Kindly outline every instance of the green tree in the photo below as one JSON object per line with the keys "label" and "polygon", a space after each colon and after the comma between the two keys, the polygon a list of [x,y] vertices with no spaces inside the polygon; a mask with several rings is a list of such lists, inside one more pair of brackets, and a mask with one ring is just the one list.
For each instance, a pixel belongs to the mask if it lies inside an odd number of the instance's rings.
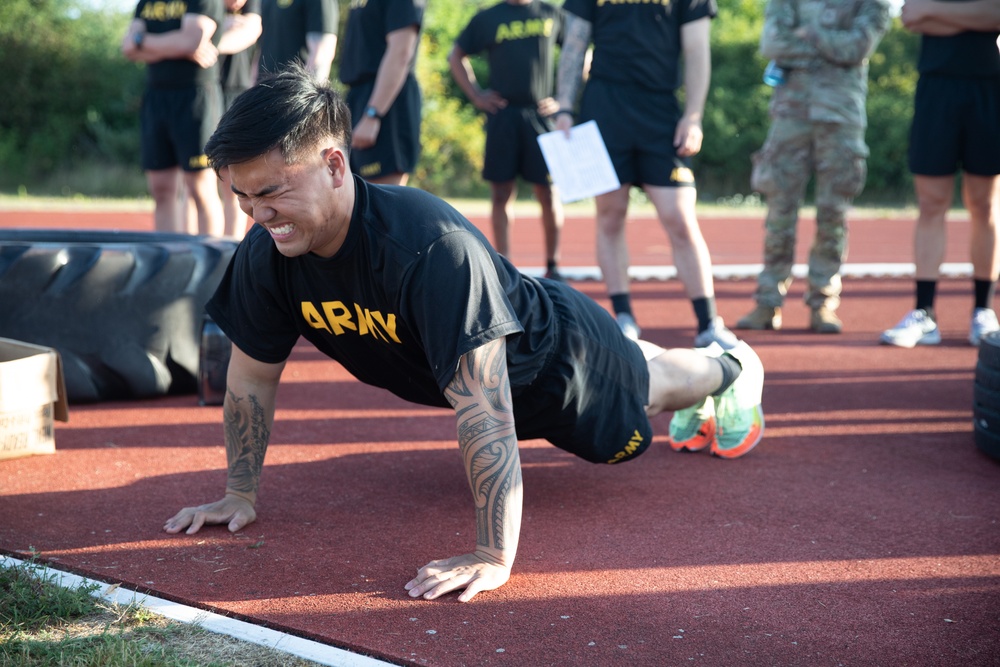
{"label": "green tree", "polygon": [[413,176],[413,184],[442,196],[482,196],[488,191],[480,176],[484,138],[482,117],[453,81],[447,59],[455,39],[474,14],[483,7],[495,4],[495,0],[431,0],[426,13],[417,65],[417,74],[424,96],[422,124],[422,157]]}
{"label": "green tree", "polygon": [[57,192],[67,190],[59,184],[60,177],[81,169],[93,172],[95,167],[134,161],[138,146],[137,113],[142,71],[119,56],[118,47],[128,16],[96,10],[78,0],[5,0],[0,5],[0,71],[4,71],[4,103],[0,105],[0,187],[9,188],[31,183]]}

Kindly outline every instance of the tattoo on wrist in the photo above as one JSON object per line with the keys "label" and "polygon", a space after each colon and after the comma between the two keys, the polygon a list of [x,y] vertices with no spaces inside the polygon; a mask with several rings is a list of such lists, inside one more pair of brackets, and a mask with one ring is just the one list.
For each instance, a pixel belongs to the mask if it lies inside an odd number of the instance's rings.
{"label": "tattoo on wrist", "polygon": [[264,458],[270,434],[263,406],[254,394],[247,395],[249,409],[238,407],[244,397],[237,397],[229,390],[229,400],[224,408],[224,433],[229,465],[228,488],[240,493],[257,493]]}

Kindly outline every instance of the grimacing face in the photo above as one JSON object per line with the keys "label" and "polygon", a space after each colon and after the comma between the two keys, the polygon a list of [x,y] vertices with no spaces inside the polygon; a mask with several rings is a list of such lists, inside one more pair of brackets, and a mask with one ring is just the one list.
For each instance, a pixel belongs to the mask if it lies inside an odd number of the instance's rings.
{"label": "grimacing face", "polygon": [[334,255],[345,239],[353,207],[353,188],[344,186],[351,177],[343,150],[334,146],[309,151],[294,163],[287,164],[278,148],[252,160],[224,167],[243,211],[268,231],[279,252],[290,257],[311,253],[326,257]]}

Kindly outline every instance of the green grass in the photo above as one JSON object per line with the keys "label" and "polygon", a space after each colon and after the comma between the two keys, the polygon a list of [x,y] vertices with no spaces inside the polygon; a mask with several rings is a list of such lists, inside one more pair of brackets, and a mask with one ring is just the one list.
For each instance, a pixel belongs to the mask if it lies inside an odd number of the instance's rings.
{"label": "green grass", "polygon": [[0,667],[228,667],[236,665],[253,665],[257,667],[306,667],[316,664],[271,649],[209,632],[201,628],[170,621],[137,604],[125,606],[107,602],[94,595],[101,587],[97,584],[85,584],[77,588],[60,587],[56,575],[33,557],[20,563],[0,565]]}

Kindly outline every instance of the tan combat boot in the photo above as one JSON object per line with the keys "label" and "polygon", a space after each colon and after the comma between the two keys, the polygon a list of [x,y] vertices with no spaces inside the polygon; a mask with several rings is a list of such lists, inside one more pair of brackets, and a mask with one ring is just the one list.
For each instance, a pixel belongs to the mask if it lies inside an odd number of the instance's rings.
{"label": "tan combat boot", "polygon": [[838,334],[842,332],[842,322],[833,311],[825,306],[820,307],[812,310],[810,324],[812,330],[818,333],[831,334]]}
{"label": "tan combat boot", "polygon": [[758,304],[755,309],[738,321],[735,326],[736,329],[763,330],[779,330],[782,325],[782,320],[781,309],[777,307],[771,307]]}

